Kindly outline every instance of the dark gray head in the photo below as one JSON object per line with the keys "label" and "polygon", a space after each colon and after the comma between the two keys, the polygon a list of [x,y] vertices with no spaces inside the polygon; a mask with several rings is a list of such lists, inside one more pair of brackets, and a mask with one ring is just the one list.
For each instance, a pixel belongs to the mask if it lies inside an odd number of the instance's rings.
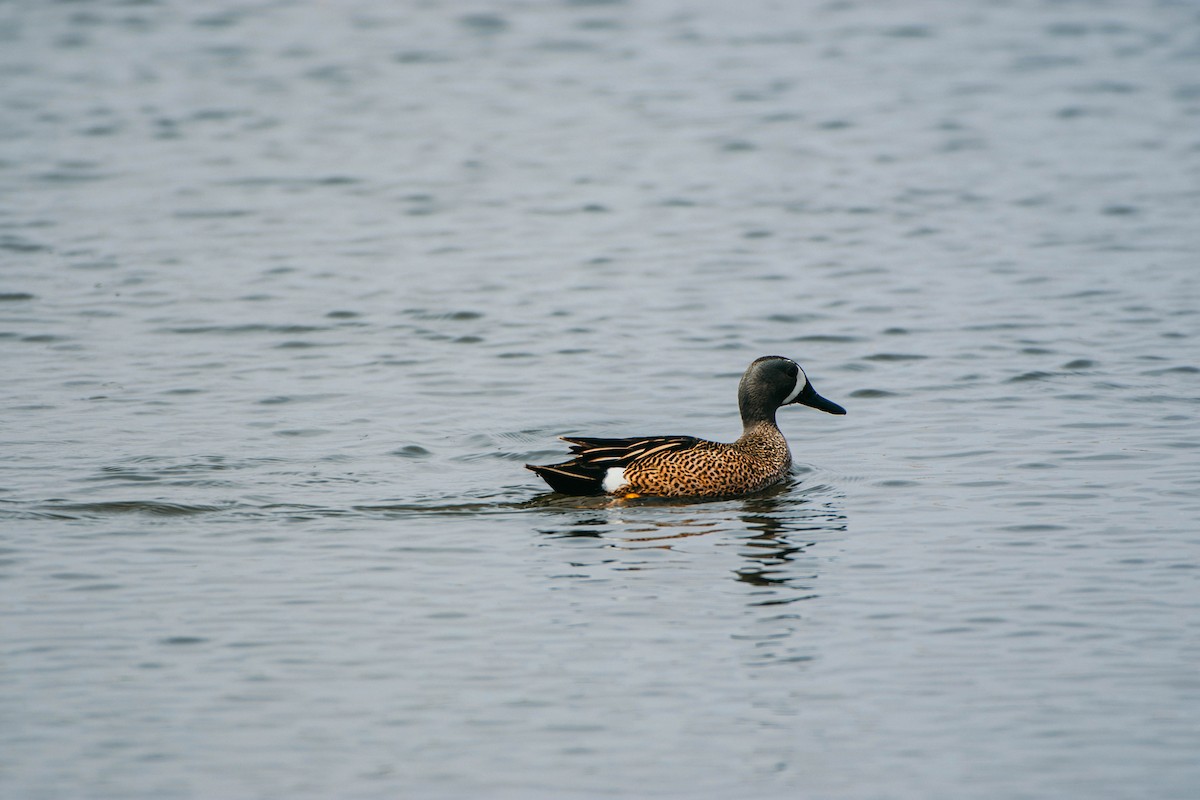
{"label": "dark gray head", "polygon": [[742,377],[739,386],[739,407],[744,425],[748,426],[761,421],[774,420],[776,410],[783,405],[802,404],[833,414],[844,415],[846,410],[816,393],[800,365],[790,359],[779,356],[764,356],[752,362]]}

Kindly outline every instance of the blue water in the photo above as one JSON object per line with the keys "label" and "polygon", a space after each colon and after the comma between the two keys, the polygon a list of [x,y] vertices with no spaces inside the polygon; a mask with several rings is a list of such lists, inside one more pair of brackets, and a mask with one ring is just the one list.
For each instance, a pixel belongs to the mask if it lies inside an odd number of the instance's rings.
{"label": "blue water", "polygon": [[[95,2],[0,3],[0,769],[3,798],[1131,798],[1190,799],[1200,794],[1200,350],[1200,12],[1189,2],[557,2],[459,4]],[[845,418],[790,406],[779,413],[797,464],[790,482],[755,497],[697,504],[554,497],[523,465],[562,457],[560,435],[737,434],[736,379],[755,356],[793,356]]]}

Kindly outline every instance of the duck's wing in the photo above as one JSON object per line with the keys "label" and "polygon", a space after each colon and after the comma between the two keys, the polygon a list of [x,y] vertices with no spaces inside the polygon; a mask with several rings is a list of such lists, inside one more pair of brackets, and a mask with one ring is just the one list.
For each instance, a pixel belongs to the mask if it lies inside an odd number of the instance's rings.
{"label": "duck's wing", "polygon": [[652,437],[607,438],[561,437],[571,444],[572,461],[550,465],[525,465],[548,483],[554,491],[575,495],[597,495],[606,493],[603,484],[609,468],[623,468],[640,459],[659,453],[687,449],[702,441],[692,436],[650,436]]}
{"label": "duck's wing", "polygon": [[570,449],[576,461],[597,467],[624,467],[638,460],[660,453],[689,449],[696,446],[702,440],[692,436],[648,436],[650,437],[607,438],[560,437],[572,445]]}

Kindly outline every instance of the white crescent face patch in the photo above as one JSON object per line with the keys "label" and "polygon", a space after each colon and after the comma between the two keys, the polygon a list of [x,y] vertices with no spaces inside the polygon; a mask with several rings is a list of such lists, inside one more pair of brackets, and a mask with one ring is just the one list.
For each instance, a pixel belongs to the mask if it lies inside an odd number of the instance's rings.
{"label": "white crescent face patch", "polygon": [[808,382],[804,369],[797,365],[797,371],[796,383],[792,391],[784,400],[782,404],[783,405],[793,402]]}

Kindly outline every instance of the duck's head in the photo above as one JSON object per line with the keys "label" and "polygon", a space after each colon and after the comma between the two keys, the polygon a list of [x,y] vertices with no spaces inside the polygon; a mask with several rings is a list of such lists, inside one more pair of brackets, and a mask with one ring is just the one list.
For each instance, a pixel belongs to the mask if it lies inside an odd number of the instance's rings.
{"label": "duck's head", "polygon": [[843,415],[847,412],[839,405],[819,395],[812,386],[803,370],[796,362],[781,356],[763,356],[751,363],[742,377],[739,386],[739,406],[743,420],[747,424],[773,418],[776,410],[782,405],[801,404],[832,414]]}

